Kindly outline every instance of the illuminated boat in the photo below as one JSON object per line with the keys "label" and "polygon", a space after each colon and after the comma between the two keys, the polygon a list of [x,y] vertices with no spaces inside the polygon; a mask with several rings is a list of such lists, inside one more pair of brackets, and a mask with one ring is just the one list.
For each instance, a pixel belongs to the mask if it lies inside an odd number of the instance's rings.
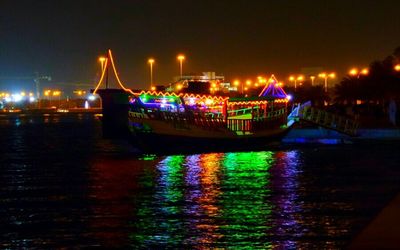
{"label": "illuminated boat", "polygon": [[287,123],[287,105],[290,99],[276,81],[271,81],[257,97],[234,97],[185,93],[142,91],[131,96],[129,115],[129,129],[132,136],[132,141],[143,150],[149,152],[178,152],[229,151],[234,150],[263,148],[271,142],[279,141],[288,131],[290,127]]}

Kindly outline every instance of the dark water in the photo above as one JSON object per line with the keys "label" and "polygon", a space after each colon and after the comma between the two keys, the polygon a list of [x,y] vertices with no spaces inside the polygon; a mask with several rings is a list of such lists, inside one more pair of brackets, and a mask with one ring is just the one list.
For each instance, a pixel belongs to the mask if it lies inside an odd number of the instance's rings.
{"label": "dark water", "polygon": [[400,189],[399,144],[381,144],[284,148],[258,152],[214,153],[157,157],[152,155],[137,155],[135,150],[126,142],[101,139],[101,122],[92,115],[58,115],[46,116],[30,116],[0,117],[0,248],[79,248],[99,246],[156,249],[163,248],[196,249],[211,248],[306,249],[345,248],[353,238]]}

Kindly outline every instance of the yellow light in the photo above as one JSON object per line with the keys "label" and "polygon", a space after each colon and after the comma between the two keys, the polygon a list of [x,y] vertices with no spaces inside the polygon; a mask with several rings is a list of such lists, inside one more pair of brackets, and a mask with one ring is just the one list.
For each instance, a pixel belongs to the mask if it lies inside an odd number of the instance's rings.
{"label": "yellow light", "polygon": [[255,83],[255,87],[258,87],[260,85],[257,83]]}
{"label": "yellow light", "polygon": [[98,58],[99,62],[104,63],[106,59],[106,58],[102,56]]}
{"label": "yellow light", "polygon": [[31,91],[29,94],[30,97],[34,95],[33,94]]}
{"label": "yellow light", "polygon": [[395,65],[394,69],[397,71],[400,71],[400,64],[396,64],[398,65]]}
{"label": "yellow light", "polygon": [[303,76],[298,76],[297,80],[301,81],[305,78]]}
{"label": "yellow light", "polygon": [[155,91],[156,89],[155,85],[154,87],[153,85],[151,88],[152,91]]}
{"label": "yellow light", "polygon": [[290,76],[289,79],[289,81],[294,81],[295,79],[295,77],[294,76]]}
{"label": "yellow light", "polygon": [[349,71],[349,75],[350,75],[354,76],[358,74],[358,69],[357,68],[353,68]]}
{"label": "yellow light", "polygon": [[369,72],[368,68],[364,68],[361,72],[361,74],[366,75],[370,74],[369,73]]}
{"label": "yellow light", "polygon": [[21,96],[25,96],[27,94],[25,92],[21,92],[20,94]]}
{"label": "yellow light", "polygon": [[[109,48],[108,53],[111,63],[114,74],[115,77],[121,88],[126,91],[131,93],[131,94],[135,93],[133,91],[125,87],[123,83],[122,83],[120,79],[116,68],[114,62],[111,50]],[[105,70],[103,70],[103,72],[104,74]],[[96,91],[92,92],[95,93],[95,92]],[[103,77],[103,73],[102,75]],[[101,78],[100,80],[102,80]],[[107,60],[106,61],[107,63]],[[101,84],[101,81],[100,82]]]}
{"label": "yellow light", "polygon": [[330,73],[329,76],[331,78],[335,78],[336,76],[336,74],[334,73]]}
{"label": "yellow light", "polygon": [[320,73],[318,76],[322,78],[324,78],[328,75],[325,73]]}
{"label": "yellow light", "polygon": [[246,85],[251,85],[252,81],[251,80],[247,80],[246,83]]}
{"label": "yellow light", "polygon": [[214,87],[215,89],[216,85],[215,82],[214,84],[213,82],[212,87]]}
{"label": "yellow light", "polygon": [[248,89],[248,87],[245,87],[244,90],[247,91]]}
{"label": "yellow light", "polygon": [[238,86],[240,84],[239,80],[235,80],[234,83],[235,86]]}
{"label": "yellow light", "polygon": [[182,85],[178,84],[177,87],[178,90],[181,90],[182,89]]}
{"label": "yellow light", "polygon": [[151,58],[147,60],[149,61],[147,62],[150,64],[152,64],[156,61],[152,58]]}
{"label": "yellow light", "polygon": [[181,54],[182,55],[178,55],[177,58],[177,59],[181,61],[185,59],[185,56]]}
{"label": "yellow light", "polygon": [[213,103],[213,99],[206,99],[206,102],[205,100],[206,105],[214,104]]}

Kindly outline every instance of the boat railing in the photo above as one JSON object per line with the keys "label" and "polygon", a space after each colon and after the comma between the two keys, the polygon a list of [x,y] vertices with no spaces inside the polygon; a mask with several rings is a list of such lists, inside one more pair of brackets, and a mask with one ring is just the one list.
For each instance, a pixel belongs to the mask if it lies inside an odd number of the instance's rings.
{"label": "boat railing", "polygon": [[228,116],[236,116],[248,114],[252,113],[253,111],[258,109],[258,107],[255,107],[251,108],[245,108],[233,110],[229,110],[228,112]]}
{"label": "boat railing", "polygon": [[264,115],[264,112],[262,111],[258,113],[255,113],[253,117],[254,120],[263,120],[267,119],[268,120],[275,119],[282,116],[285,116],[287,111],[286,108],[281,108],[283,109],[280,109],[268,112]]}
{"label": "boat railing", "polygon": [[265,116],[262,115],[253,117],[252,119],[226,119],[221,115],[217,115],[213,116],[209,114],[188,112],[183,113],[173,112],[155,112],[148,116],[151,119],[162,120],[171,123],[176,127],[182,128],[186,128],[191,125],[193,125],[209,130],[213,130],[228,129],[235,132],[249,132],[264,129],[266,128],[279,126],[283,121],[286,117],[285,115],[286,111],[285,109],[281,109],[270,112]]}

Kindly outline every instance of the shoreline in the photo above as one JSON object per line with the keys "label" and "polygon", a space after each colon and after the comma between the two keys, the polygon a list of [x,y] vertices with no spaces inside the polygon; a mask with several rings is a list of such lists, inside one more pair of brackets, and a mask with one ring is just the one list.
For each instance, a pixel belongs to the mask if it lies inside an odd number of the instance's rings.
{"label": "shoreline", "polygon": [[335,131],[319,127],[320,128],[293,128],[282,140],[283,142],[288,143],[308,143],[317,142],[324,143],[325,140],[328,145],[329,142],[344,143],[348,143],[365,141],[372,140],[374,141],[379,140],[385,141],[396,140],[400,140],[400,128],[361,128],[357,130],[357,136],[352,137]]}

